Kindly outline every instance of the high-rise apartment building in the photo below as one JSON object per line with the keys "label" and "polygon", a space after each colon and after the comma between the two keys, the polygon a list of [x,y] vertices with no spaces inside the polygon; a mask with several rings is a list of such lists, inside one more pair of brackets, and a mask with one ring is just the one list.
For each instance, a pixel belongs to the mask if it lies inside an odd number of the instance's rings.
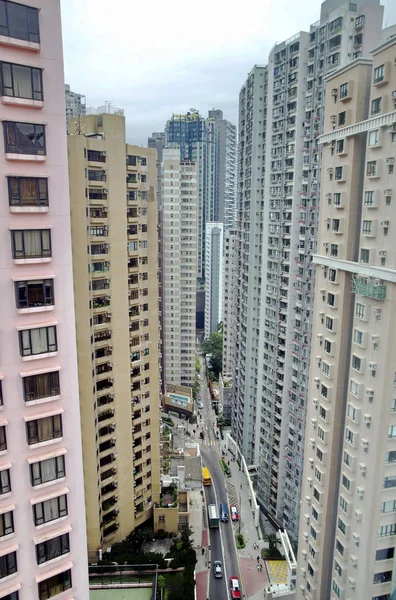
{"label": "high-rise apartment building", "polygon": [[205,258],[206,262],[205,269],[205,338],[209,337],[210,333],[217,331],[217,327],[222,319],[223,291],[223,223],[206,223],[206,243]]}
{"label": "high-rise apartment building", "polygon": [[84,496],[75,331],[65,119],[64,83],[60,3],[55,0],[26,0],[19,4],[2,0],[0,4],[1,86],[3,143],[0,158],[2,178],[1,253],[1,286],[2,310],[0,322],[0,409],[0,597],[6,599],[45,599],[55,596],[85,600],[88,596]]}
{"label": "high-rise apartment building", "polygon": [[152,517],[152,505],[159,497],[159,389],[157,252],[156,155],[154,150],[127,145],[125,138],[125,118],[117,115],[105,114],[88,116],[84,119],[82,133],[68,136],[77,339],[85,482],[88,546],[92,559],[96,552],[123,538],[134,528]]}
{"label": "high-rise apartment building", "polygon": [[323,125],[323,76],[361,56],[366,56],[380,42],[383,8],[378,2],[345,4],[332,0],[322,3],[321,19],[309,29],[275,46],[270,54],[267,67],[254,67],[241,91],[239,113],[238,202],[238,293],[235,299],[237,328],[234,361],[234,434],[248,462],[258,465],[258,499],[272,517],[288,530],[291,538],[296,540],[298,531],[310,348],[313,294],[312,253],[316,250],[320,164],[318,141]]}
{"label": "high-rise apartment building", "polygon": [[223,275],[223,288],[222,292],[223,298],[223,313],[222,317],[223,323],[223,367],[222,371],[224,375],[232,376],[233,370],[233,359],[236,340],[236,324],[235,320],[236,316],[236,307],[234,299],[237,292],[237,263],[236,265],[237,254],[238,232],[234,229],[229,229],[224,231]]}
{"label": "high-rise apartment building", "polygon": [[[389,599],[395,594],[394,565],[396,538],[395,514],[396,508],[396,361],[394,340],[396,255],[392,235],[395,219],[396,172],[396,106],[396,41],[391,39],[373,51],[373,61],[359,59],[326,78],[326,101],[324,117],[324,133],[320,138],[323,150],[318,248],[314,261],[317,266],[307,425],[299,541],[297,598],[313,600],[346,598]],[[361,19],[354,23],[360,30],[371,25]]]}
{"label": "high-rise apartment building", "polygon": [[70,119],[83,117],[86,113],[86,103],[85,96],[81,94],[71,91],[70,86],[71,85],[65,84],[65,91],[66,113],[66,120],[69,121]]}
{"label": "high-rise apartment building", "polygon": [[197,164],[193,161],[181,159],[179,149],[165,149],[163,153],[162,176],[162,198],[163,220],[162,226],[163,240],[162,272],[163,288],[163,310],[164,314],[162,335],[165,360],[165,383],[187,386],[193,386],[195,381],[196,333],[195,324],[196,302],[198,219],[198,192],[199,188]]}
{"label": "high-rise apartment building", "polygon": [[235,225],[236,209],[237,175],[237,133],[236,126],[229,121],[223,118],[223,111],[214,109],[208,112],[208,117],[215,120],[216,150],[216,168],[215,179],[216,183],[215,196],[215,206],[213,220],[224,224],[224,230],[230,229]]}

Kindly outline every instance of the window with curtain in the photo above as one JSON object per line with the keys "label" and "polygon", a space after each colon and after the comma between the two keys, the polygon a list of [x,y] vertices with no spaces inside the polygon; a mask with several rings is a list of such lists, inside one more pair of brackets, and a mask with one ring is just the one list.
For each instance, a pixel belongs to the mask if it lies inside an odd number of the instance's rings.
{"label": "window with curtain", "polygon": [[1,92],[3,96],[17,97],[17,98],[37,100],[42,101],[43,99],[42,74],[42,70],[38,68],[5,62],[0,62],[1,82]]}
{"label": "window with curtain", "polygon": [[6,429],[6,426],[0,426],[0,451],[3,451],[7,449]]}
{"label": "window with curtain", "polygon": [[69,533],[67,533],[62,535],[43,542],[36,545],[36,552],[37,564],[42,564],[46,562],[68,553],[70,550],[70,546]]}
{"label": "window with curtain", "polygon": [[28,421],[26,425],[27,431],[27,440],[29,445],[31,445],[57,438],[62,437],[63,433],[62,428],[62,419],[61,414],[30,421]]}
{"label": "window with curtain", "polygon": [[58,497],[38,503],[33,506],[34,520],[35,526],[36,526],[52,521],[67,515],[68,514],[67,507],[67,495],[63,495]]}
{"label": "window with curtain", "polygon": [[8,512],[0,514],[0,538],[10,534],[14,532],[13,510]]}
{"label": "window with curtain", "polygon": [[42,461],[37,462],[30,465],[31,475],[31,484],[34,486],[49,482],[61,478],[65,477],[65,460],[63,455]]}
{"label": "window with curtain", "polygon": [[65,571],[39,583],[38,588],[39,600],[46,600],[56,595],[61,593],[66,590],[72,588],[72,584],[71,569]]}
{"label": "window with curtain", "polygon": [[11,491],[10,471],[9,469],[5,469],[1,471],[0,472],[0,495],[8,493]]}
{"label": "window with curtain", "polygon": [[24,398],[26,402],[49,397],[60,394],[60,385],[59,374],[58,370],[53,372],[45,373],[24,377],[23,380]]}
{"label": "window with curtain", "polygon": [[19,333],[20,349],[20,353],[22,357],[47,353],[56,352],[57,350],[56,326],[49,326],[47,327],[43,327],[20,331]]}
{"label": "window with curtain", "polygon": [[8,121],[4,121],[3,123],[5,146],[6,153],[10,153],[34,155],[46,156],[45,131],[45,126],[40,124],[14,122]]}
{"label": "window with curtain", "polygon": [[45,258],[52,256],[51,247],[51,231],[47,229],[42,230],[39,229],[35,230],[11,230],[12,248],[13,259]]}
{"label": "window with curtain", "polygon": [[0,557],[0,579],[1,579],[17,572],[17,563],[16,552],[12,552]]}
{"label": "window with curtain", "polygon": [[33,206],[48,206],[48,180],[45,178],[21,177],[8,177],[8,185],[9,205],[12,206],[18,205]]}

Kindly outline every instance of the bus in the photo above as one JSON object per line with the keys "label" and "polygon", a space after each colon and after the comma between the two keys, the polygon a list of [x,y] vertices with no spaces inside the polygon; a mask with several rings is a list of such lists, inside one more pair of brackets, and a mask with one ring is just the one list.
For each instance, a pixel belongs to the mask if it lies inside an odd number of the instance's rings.
{"label": "bus", "polygon": [[211,481],[211,476],[209,471],[207,467],[203,467],[202,470],[202,477],[203,485],[206,486],[210,486],[212,482]]}
{"label": "bus", "polygon": [[215,504],[209,504],[208,507],[208,520],[209,528],[219,528],[219,514],[217,508]]}

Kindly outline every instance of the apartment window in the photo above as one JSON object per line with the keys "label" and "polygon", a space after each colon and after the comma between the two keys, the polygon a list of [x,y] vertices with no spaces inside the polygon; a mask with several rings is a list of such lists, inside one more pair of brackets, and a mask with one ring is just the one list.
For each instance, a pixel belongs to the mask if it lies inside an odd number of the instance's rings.
{"label": "apartment window", "polygon": [[0,65],[1,87],[1,94],[5,96],[42,101],[43,99],[42,73],[41,69],[23,65],[1,62]]}
{"label": "apartment window", "polygon": [[396,476],[392,476],[388,477],[385,477],[383,481],[383,487],[384,489],[395,488],[396,486]]}
{"label": "apartment window", "polygon": [[328,396],[328,389],[325,385],[321,384],[321,393],[322,397],[326,398],[327,400]]}
{"label": "apartment window", "polygon": [[317,481],[321,482],[322,476],[322,474],[320,470],[315,467],[315,469],[314,473],[315,477],[317,480]]}
{"label": "apartment window", "polygon": [[396,451],[388,451],[386,455],[385,464],[391,464],[396,462]]}
{"label": "apartment window", "polygon": [[19,335],[20,353],[22,357],[32,356],[42,354],[57,352],[57,343],[56,326],[50,326],[46,327],[40,327],[38,328],[19,331]]}
{"label": "apartment window", "polygon": [[11,552],[11,553],[4,555],[0,557],[0,579],[7,577],[17,572],[17,561],[16,552]]}
{"label": "apartment window", "polygon": [[338,562],[336,560],[334,563],[334,569],[339,576],[341,577],[342,575],[342,569]]}
{"label": "apartment window", "polygon": [[371,103],[371,115],[375,115],[381,112],[381,102],[382,98],[380,96],[379,98],[373,99]]}
{"label": "apartment window", "polygon": [[338,154],[342,154],[344,151],[345,146],[345,142],[344,139],[340,139],[342,140],[338,140],[336,146],[336,153]]}
{"label": "apartment window", "polygon": [[333,330],[333,324],[334,322],[332,318],[327,316],[326,315],[325,326],[326,328],[331,331]]}
{"label": "apartment window", "polygon": [[356,303],[355,313],[356,317],[361,318],[359,319],[364,319],[365,315],[365,305],[358,303]]}
{"label": "apartment window", "polygon": [[338,181],[339,181],[343,179],[343,167],[341,166],[337,166],[335,169],[335,180]]}
{"label": "apartment window", "polygon": [[329,377],[330,373],[330,365],[328,363],[324,362],[322,364],[322,373],[327,377]]}
{"label": "apartment window", "polygon": [[347,413],[349,418],[351,418],[354,422],[356,419],[357,412],[356,409],[353,405],[349,404],[348,403]]}
{"label": "apartment window", "polygon": [[63,517],[68,514],[67,505],[67,495],[63,495],[58,497],[43,501],[33,505],[34,524],[37,526],[44,524]]}
{"label": "apartment window", "polygon": [[9,535],[14,532],[14,526],[13,513],[14,512],[11,511],[0,514],[0,538]]}
{"label": "apartment window", "polygon": [[53,279],[42,280],[20,281],[15,282],[16,306],[18,309],[50,306],[54,305],[54,283]]}
{"label": "apartment window", "polygon": [[338,113],[338,125],[340,126],[344,126],[346,123],[346,111],[345,111]]}
{"label": "apartment window", "polygon": [[62,419],[61,414],[34,420],[28,421],[26,425],[27,435],[27,444],[32,445],[39,443],[62,437],[63,433],[62,426]]}
{"label": "apartment window", "polygon": [[340,598],[341,590],[339,586],[335,580],[333,580],[332,585],[332,587],[333,591],[338,598]]}
{"label": "apartment window", "polygon": [[372,130],[374,131],[370,131],[368,137],[368,146],[370,147],[378,145],[379,137],[379,130]]}
{"label": "apartment window", "polygon": [[360,262],[363,263],[368,264],[370,260],[370,250],[368,249],[361,249],[360,252]]}
{"label": "apartment window", "polygon": [[377,161],[368,161],[367,164],[366,168],[366,172],[367,176],[371,177],[375,177],[377,173]]}
{"label": "apartment window", "polygon": [[380,549],[376,551],[376,556],[375,560],[377,561],[386,560],[394,558],[394,552],[395,548],[393,547],[392,547],[384,549]]}
{"label": "apartment window", "polygon": [[323,461],[323,453],[320,448],[317,448],[316,451],[316,455],[318,460],[321,462]]}
{"label": "apartment window", "polygon": [[374,205],[374,191],[366,191],[364,197],[364,205],[368,207],[373,207]]}
{"label": "apartment window", "polygon": [[382,537],[393,536],[396,534],[396,524],[389,524],[387,525],[383,525],[379,527],[378,533],[378,537]]}
{"label": "apartment window", "polygon": [[348,452],[344,451],[343,458],[343,462],[349,467],[351,467],[352,463],[352,457]]}
{"label": "apartment window", "polygon": [[27,402],[58,395],[60,394],[60,389],[59,372],[57,371],[52,372],[23,377],[23,382],[24,400]]}
{"label": "apartment window", "polygon": [[389,582],[392,580],[392,576],[393,572],[392,570],[388,571],[387,571],[374,574],[373,583],[376,584],[380,584]]}
{"label": "apartment window", "polygon": [[381,513],[385,513],[396,512],[396,500],[389,500],[391,501],[386,501],[382,503],[381,508]]}
{"label": "apartment window", "polygon": [[355,329],[354,332],[354,342],[359,345],[362,345],[363,341],[363,332],[357,329]]}
{"label": "apartment window", "polygon": [[3,123],[5,146],[5,152],[8,153],[30,155],[46,155],[45,126],[37,124],[5,121]]}
{"label": "apartment window", "polygon": [[353,445],[355,437],[355,435],[351,430],[347,428],[346,430],[345,437],[346,441],[352,445]]}
{"label": "apartment window", "polygon": [[21,259],[44,258],[52,256],[51,247],[51,233],[49,229],[36,229],[32,230],[11,230],[12,252],[13,259]]}
{"label": "apartment window", "polygon": [[348,83],[345,83],[340,86],[340,99],[346,98],[348,95]]}
{"label": "apartment window", "polygon": [[372,232],[372,221],[368,220],[363,220],[362,229],[363,236],[364,235],[370,235]]}
{"label": "apartment window", "polygon": [[338,244],[331,244],[331,252],[330,252],[332,257],[337,257],[338,255]]}
{"label": "apartment window", "polygon": [[72,586],[71,570],[70,569],[66,571],[49,578],[43,581],[38,584],[38,592],[39,600],[46,600],[63,592],[71,588]]}
{"label": "apartment window", "polygon": [[348,491],[350,490],[351,481],[344,475],[342,475],[342,484],[344,488]]}
{"label": "apartment window", "polygon": [[388,438],[396,438],[396,425],[391,425],[388,430]]}
{"label": "apartment window", "polygon": [[343,556],[344,552],[344,547],[341,542],[337,539],[336,540],[336,549],[338,553],[342,556]]}
{"label": "apartment window", "polygon": [[132,155],[127,155],[126,160],[126,164],[130,166],[137,166],[137,157]]}
{"label": "apartment window", "polygon": [[396,398],[393,398],[391,401],[391,412],[396,412]]}
{"label": "apartment window", "polygon": [[327,304],[332,307],[336,306],[335,305],[335,295],[331,293],[328,293],[327,296]]}
{"label": "apartment window", "polygon": [[67,533],[43,542],[36,545],[36,554],[37,564],[42,564],[49,561],[53,560],[58,557],[70,552],[70,548],[69,533]]}
{"label": "apartment window", "polygon": [[3,451],[7,450],[6,428],[6,426],[0,426],[0,452]]}
{"label": "apartment window", "polygon": [[381,82],[384,80],[385,70],[385,64],[379,66],[374,69],[374,84],[376,84]]}
{"label": "apartment window", "polygon": [[40,42],[39,28],[38,9],[20,4],[4,0],[0,0],[0,35],[32,42],[36,43]]}
{"label": "apartment window", "polygon": [[326,339],[324,341],[324,351],[329,354],[331,354],[331,350],[332,346],[330,341]]}
{"label": "apartment window", "polygon": [[31,482],[32,486],[36,486],[56,480],[65,477],[65,459],[63,455],[60,456],[37,462],[31,464],[30,467]]}
{"label": "apartment window", "polygon": [[9,206],[48,206],[48,180],[45,178],[19,177],[8,177],[8,186]]}
{"label": "apartment window", "polygon": [[355,355],[352,355],[352,368],[357,371],[360,372],[361,370],[361,358]]}
{"label": "apartment window", "polygon": [[0,495],[2,495],[10,492],[11,490],[10,470],[9,469],[5,469],[1,471],[0,472]]}
{"label": "apartment window", "polygon": [[334,193],[334,197],[333,202],[334,206],[340,206],[341,204],[341,193]]}

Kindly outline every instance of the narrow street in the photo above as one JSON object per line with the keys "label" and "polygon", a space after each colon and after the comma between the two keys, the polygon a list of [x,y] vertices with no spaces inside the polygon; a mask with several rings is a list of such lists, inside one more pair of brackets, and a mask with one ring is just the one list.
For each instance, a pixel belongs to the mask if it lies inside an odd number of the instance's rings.
{"label": "narrow street", "polygon": [[[205,487],[206,499],[206,504],[215,504],[218,508],[221,501],[229,506],[224,475],[219,463],[221,457],[220,442],[216,440],[215,429],[216,418],[211,406],[211,400],[206,382],[205,364],[201,356],[201,398],[204,408],[199,411],[201,415],[198,425],[203,426],[205,438],[201,446],[203,465],[207,466],[211,474],[212,480],[212,486]],[[241,582],[238,560],[235,546],[233,525],[229,516],[229,523],[220,523],[219,529],[210,529],[211,563],[209,578],[209,600],[225,600],[230,597],[229,588],[229,576],[236,576]],[[213,573],[213,562],[220,559],[223,566],[223,579],[215,579]]]}

